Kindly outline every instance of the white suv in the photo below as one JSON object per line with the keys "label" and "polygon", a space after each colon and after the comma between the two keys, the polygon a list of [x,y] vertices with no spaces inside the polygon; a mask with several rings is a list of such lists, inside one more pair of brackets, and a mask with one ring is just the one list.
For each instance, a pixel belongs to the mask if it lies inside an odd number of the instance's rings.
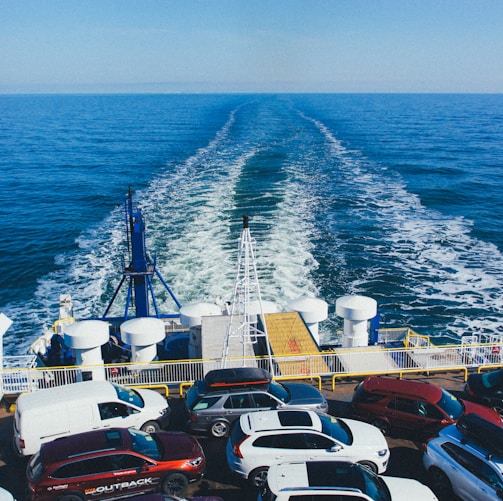
{"label": "white suv", "polygon": [[272,410],[244,414],[235,422],[226,446],[227,463],[232,471],[249,482],[253,487],[261,487],[265,482],[269,466],[276,463],[295,461],[318,460],[341,460],[359,463],[378,473],[384,472],[388,464],[390,452],[384,435],[375,426],[355,420],[337,418],[327,414],[306,410]]}
{"label": "white suv", "polygon": [[306,462],[285,463],[273,465],[269,468],[267,476],[267,486],[258,496],[258,501],[287,501],[299,499],[308,499],[312,501],[365,501],[437,501],[437,498],[428,487],[415,480],[393,477],[379,476],[363,466],[352,463],[337,461],[312,461]]}
{"label": "white suv", "polygon": [[466,501],[491,501],[503,499],[503,429],[474,414],[469,414],[460,420],[457,425],[451,425],[440,431],[439,436],[427,442],[423,458],[423,463],[427,471],[432,489],[441,497],[452,500],[453,494]]}

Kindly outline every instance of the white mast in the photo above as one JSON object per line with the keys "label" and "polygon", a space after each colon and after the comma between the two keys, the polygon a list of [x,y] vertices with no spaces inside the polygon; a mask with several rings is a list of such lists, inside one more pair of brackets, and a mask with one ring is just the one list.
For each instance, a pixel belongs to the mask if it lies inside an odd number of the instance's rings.
{"label": "white mast", "polygon": [[[241,235],[238,252],[238,261],[233,293],[229,312],[230,316],[222,353],[222,368],[226,367],[230,344],[236,341],[241,343],[241,353],[243,366],[249,348],[258,343],[258,338],[263,337],[266,346],[269,363],[269,371],[274,377],[274,370],[267,331],[266,323],[259,285],[254,252],[253,248],[254,242],[251,236],[248,223],[248,216],[244,215]],[[258,305],[263,331],[258,328],[258,319],[256,313],[250,311],[250,305],[254,300]],[[235,318],[238,318],[238,327],[234,328]]]}

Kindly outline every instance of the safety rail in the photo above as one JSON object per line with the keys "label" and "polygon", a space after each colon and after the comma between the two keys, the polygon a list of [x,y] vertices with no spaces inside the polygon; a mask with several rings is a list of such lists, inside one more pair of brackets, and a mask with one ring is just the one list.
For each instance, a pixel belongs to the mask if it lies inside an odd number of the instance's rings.
{"label": "safety rail", "polygon": [[[291,356],[275,356],[273,360],[274,368],[269,367],[270,360],[265,357],[227,359],[226,367],[257,366],[272,371],[277,379],[299,379],[316,380],[319,387],[323,379],[331,380],[333,389],[337,378],[362,377],[372,374],[395,374],[401,377],[409,373],[423,373],[443,371],[463,371],[466,380],[469,369],[478,370],[503,366],[503,342],[495,343],[465,343],[453,345],[413,344],[408,347],[390,348],[379,346],[371,346],[359,348],[340,348],[316,353]],[[167,395],[168,387],[177,388],[180,394],[196,380],[202,379],[209,370],[222,368],[220,359],[164,361],[147,363],[125,363],[100,366],[104,379],[124,385],[158,388],[164,388]],[[35,390],[68,384],[92,378],[94,366],[72,366],[68,367],[16,368],[11,367],[1,370],[1,395],[14,395]],[[321,367],[325,367],[325,372],[320,372]]]}

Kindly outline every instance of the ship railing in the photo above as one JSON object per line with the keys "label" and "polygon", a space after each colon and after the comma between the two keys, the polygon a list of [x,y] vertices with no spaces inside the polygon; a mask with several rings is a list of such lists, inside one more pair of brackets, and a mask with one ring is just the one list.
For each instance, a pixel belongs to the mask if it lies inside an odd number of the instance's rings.
{"label": "ship railing", "polygon": [[[337,379],[364,376],[374,374],[403,376],[407,374],[446,371],[461,371],[466,379],[470,370],[479,371],[503,366],[503,337],[478,340],[453,345],[411,344],[407,347],[394,347],[372,346],[356,348],[336,348],[329,351],[273,357],[273,368],[268,357],[230,358],[226,360],[226,367],[257,366],[270,370],[277,379],[303,379],[317,381],[331,381],[333,388]],[[80,366],[44,368],[11,366],[1,371],[1,396],[18,394],[95,378],[97,374],[110,381],[130,386],[155,387],[168,387],[181,393],[196,380],[201,379],[209,370],[222,368],[221,359],[163,361],[146,363],[120,363],[101,366]]]}

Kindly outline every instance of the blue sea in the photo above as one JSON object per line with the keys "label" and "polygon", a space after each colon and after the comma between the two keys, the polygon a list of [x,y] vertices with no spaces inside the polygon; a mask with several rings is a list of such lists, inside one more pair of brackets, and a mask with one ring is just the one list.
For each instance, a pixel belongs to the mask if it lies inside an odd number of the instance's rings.
{"label": "blue sea", "polygon": [[[421,334],[459,339],[460,335],[503,332],[503,95],[322,94],[318,95],[48,95],[0,96],[0,211],[2,220],[0,246],[0,310],[15,322],[3,339],[6,355],[25,354],[30,344],[57,318],[60,293],[71,293],[77,318],[101,316],[120,278],[125,249],[123,202],[130,185],[147,221],[147,246],[156,257],[159,270],[182,304],[231,299],[243,213],[249,215],[263,298],[284,309],[287,300],[307,295],[324,299],[330,306],[329,319],[320,326],[322,342],[332,342],[343,321],[334,314],[335,299],[348,294],[363,294],[377,300],[382,326],[410,326]],[[160,307],[165,312],[177,311],[172,299],[159,288]]]}

